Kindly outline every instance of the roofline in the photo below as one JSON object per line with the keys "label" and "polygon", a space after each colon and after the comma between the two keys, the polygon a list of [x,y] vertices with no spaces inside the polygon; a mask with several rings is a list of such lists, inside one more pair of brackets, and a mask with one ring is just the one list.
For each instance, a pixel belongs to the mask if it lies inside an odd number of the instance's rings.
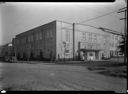
{"label": "roofline", "polygon": [[56,20],[56,21],[65,23],[70,24],[74,24],[72,23],[60,20]]}
{"label": "roofline", "polygon": [[27,32],[31,32],[30,31],[40,27],[51,23],[54,22],[60,22],[70,24],[74,24],[72,23],[60,20],[54,20],[52,21],[51,21],[42,25],[38,26],[28,30],[21,33],[17,34],[15,38],[19,37],[18,36]]}
{"label": "roofline", "polygon": [[30,31],[40,27],[51,23],[56,21],[58,20],[54,20],[52,21],[51,21],[42,25],[38,26],[28,30],[23,32],[16,35],[15,38],[19,37],[18,36],[27,32],[31,32]]}

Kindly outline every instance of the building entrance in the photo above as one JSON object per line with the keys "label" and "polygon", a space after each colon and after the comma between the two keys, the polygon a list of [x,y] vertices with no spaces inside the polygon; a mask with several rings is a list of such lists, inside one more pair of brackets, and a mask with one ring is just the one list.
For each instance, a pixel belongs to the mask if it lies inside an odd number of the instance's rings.
{"label": "building entrance", "polygon": [[95,60],[95,52],[87,52],[87,60]]}
{"label": "building entrance", "polygon": [[90,48],[84,47],[86,46],[81,46],[79,41],[78,46],[78,57],[82,60],[99,60],[100,58],[100,50],[99,49],[95,49],[91,47]]}
{"label": "building entrance", "polygon": [[79,54],[80,60],[85,60],[83,61],[90,60],[99,60],[100,55],[99,57],[99,51],[90,50],[84,49],[80,49]]}

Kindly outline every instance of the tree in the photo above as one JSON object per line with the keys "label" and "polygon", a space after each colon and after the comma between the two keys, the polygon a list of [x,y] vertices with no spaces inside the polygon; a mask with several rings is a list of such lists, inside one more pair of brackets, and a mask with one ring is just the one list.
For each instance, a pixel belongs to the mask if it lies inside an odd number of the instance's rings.
{"label": "tree", "polygon": [[119,48],[121,53],[124,53],[125,51],[125,38],[126,37],[122,36],[122,39],[119,43],[118,49]]}

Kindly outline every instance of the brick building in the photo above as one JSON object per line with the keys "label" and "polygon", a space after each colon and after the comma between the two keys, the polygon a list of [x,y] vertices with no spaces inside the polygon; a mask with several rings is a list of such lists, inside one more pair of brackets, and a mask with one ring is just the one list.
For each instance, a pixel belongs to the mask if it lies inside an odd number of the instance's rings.
{"label": "brick building", "polygon": [[56,31],[55,33],[56,29],[56,25],[55,22],[56,24],[55,20],[54,22],[49,23],[33,29],[26,32],[24,32],[20,34],[16,35],[15,41],[14,43],[14,47],[16,51],[15,51],[17,58],[24,59],[38,59],[43,58],[47,59],[51,58],[55,58],[56,52]]}
{"label": "brick building", "polygon": [[[64,59],[72,59],[73,57],[73,26],[71,23],[60,21],[54,21],[49,23],[35,28],[25,32],[18,34],[13,41],[15,52],[17,58],[22,59],[51,59],[55,60]],[[91,53],[91,56],[93,56],[93,59],[100,59],[103,57],[109,57],[114,56],[118,54],[119,49],[117,49],[118,44],[121,39],[121,36],[117,35],[114,35],[110,33],[104,32],[95,28],[87,26],[76,24],[75,27],[75,45],[74,50],[75,48],[74,56],[75,54],[74,58],[77,59],[82,56],[83,56],[88,60]]]}

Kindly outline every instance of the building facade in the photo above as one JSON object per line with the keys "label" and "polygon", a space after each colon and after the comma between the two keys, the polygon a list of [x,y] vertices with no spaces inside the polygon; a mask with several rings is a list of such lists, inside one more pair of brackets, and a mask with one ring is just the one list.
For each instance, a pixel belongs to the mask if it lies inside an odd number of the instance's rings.
{"label": "building facade", "polygon": [[[74,44],[75,46],[73,46],[73,26],[71,23],[69,23],[61,21],[54,21],[49,23],[30,30],[17,35],[16,36],[13,43],[14,45],[15,53],[17,58],[22,59],[44,59],[53,60],[68,59],[72,59],[73,57],[76,59],[79,59],[84,58],[85,60],[89,60],[90,56],[92,56],[94,60],[99,60],[103,58],[104,57],[111,57],[117,55],[118,55],[119,49],[117,49],[118,44],[119,46],[119,41],[121,40],[121,36],[101,31],[92,27],[76,24],[74,30]],[[74,56],[73,55],[73,47],[74,47]]]}
{"label": "building facade", "polygon": [[99,60],[107,58],[111,58],[112,57],[117,56],[119,55],[119,51],[118,47],[119,43],[121,40],[121,36],[119,35],[111,34],[113,33],[104,32],[100,30],[93,27],[82,25],[77,24],[75,27],[75,52],[76,56],[81,57],[81,53],[83,57],[83,53],[84,54],[84,58],[85,60],[89,60],[91,56],[93,59],[94,60]]}

